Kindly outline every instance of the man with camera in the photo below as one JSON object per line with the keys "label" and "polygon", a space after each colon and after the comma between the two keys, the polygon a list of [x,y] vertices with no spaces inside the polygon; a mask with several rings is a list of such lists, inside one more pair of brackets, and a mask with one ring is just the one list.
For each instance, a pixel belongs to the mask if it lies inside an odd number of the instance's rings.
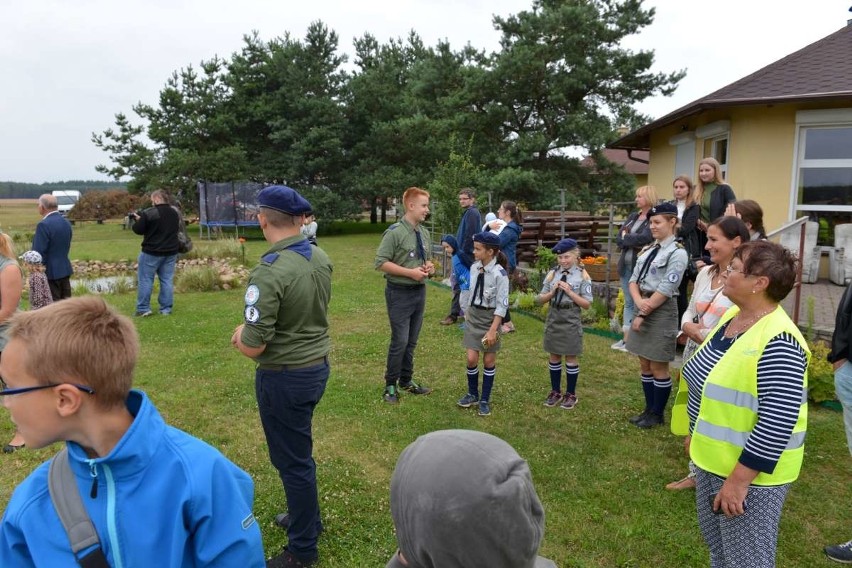
{"label": "man with camera", "polygon": [[173,281],[179,246],[180,217],[176,209],[169,205],[167,192],[158,188],[151,195],[152,207],[140,212],[134,212],[129,215],[133,221],[132,229],[136,234],[143,235],[140,254],[138,258],[138,276],[136,316],[145,317],[152,315],[150,300],[155,275],[159,278],[160,287],[158,296],[159,314],[170,315],[173,307]]}

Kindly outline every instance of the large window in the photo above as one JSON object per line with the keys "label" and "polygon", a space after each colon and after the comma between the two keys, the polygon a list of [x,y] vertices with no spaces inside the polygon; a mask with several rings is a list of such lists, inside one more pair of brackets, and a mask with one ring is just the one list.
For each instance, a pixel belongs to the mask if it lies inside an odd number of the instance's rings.
{"label": "large window", "polygon": [[818,244],[822,246],[834,246],[834,227],[839,224],[852,222],[852,110],[840,109],[828,111],[804,111],[796,114],[799,125],[797,145],[798,150],[794,176],[795,184],[795,217],[807,216],[820,224]]}

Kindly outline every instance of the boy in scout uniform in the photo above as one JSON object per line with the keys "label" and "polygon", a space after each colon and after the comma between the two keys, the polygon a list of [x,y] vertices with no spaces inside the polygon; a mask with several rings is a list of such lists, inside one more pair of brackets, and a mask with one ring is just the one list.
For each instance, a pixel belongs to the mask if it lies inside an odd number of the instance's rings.
{"label": "boy in scout uniform", "polygon": [[391,404],[398,404],[400,388],[414,394],[429,394],[432,390],[413,382],[414,352],[422,324],[426,298],[425,281],[434,271],[434,265],[428,258],[431,248],[428,231],[422,225],[429,212],[429,193],[416,187],[406,189],[403,198],[405,213],[401,221],[390,226],[385,232],[377,252],[375,263],[376,269],[382,271],[386,280],[385,296],[391,330],[391,339],[388,351],[385,378],[386,385],[382,400]]}
{"label": "boy in scout uniform", "polygon": [[245,295],[244,322],[235,329],[231,342],[239,351],[256,362],[255,385],[260,416],[272,461],[282,480],[288,504],[288,515],[280,515],[276,522],[288,528],[288,545],[281,554],[270,560],[267,567],[310,566],[317,561],[317,537],[322,530],[316,483],[316,465],[312,456],[311,422],[314,409],[323,395],[330,372],[328,357],[330,346],[327,309],[331,294],[332,263],[320,248],[311,245],[301,232],[305,214],[311,211],[311,204],[294,190],[284,186],[269,186],[258,194],[258,220],[266,240],[272,245],[252,271]]}

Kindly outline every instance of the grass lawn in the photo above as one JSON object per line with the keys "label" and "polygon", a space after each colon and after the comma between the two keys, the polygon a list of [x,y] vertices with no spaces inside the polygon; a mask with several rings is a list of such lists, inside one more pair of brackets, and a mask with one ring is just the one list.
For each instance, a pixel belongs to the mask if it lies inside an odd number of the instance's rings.
{"label": "grass lawn", "polygon": [[[400,451],[422,433],[445,428],[481,429],[508,440],[529,463],[548,518],[542,554],[564,567],[706,566],[708,557],[695,519],[694,492],[668,493],[662,487],[687,471],[681,441],[663,428],[643,432],[628,424],[626,418],[642,408],[637,359],[609,348],[611,340],[587,334],[578,391],[579,404],[572,412],[541,406],[549,388],[546,357],[541,348],[543,323],[520,315],[515,319],[518,332],[507,337],[498,359],[492,416],[483,419],[454,405],[465,390],[465,364],[459,328],[437,325],[449,306],[450,292],[440,287],[428,286],[427,313],[416,357],[416,378],[435,389],[429,397],[404,396],[394,408],[381,401],[384,365],[389,335],[381,276],[371,268],[379,235],[324,237],[320,242],[335,262],[332,306],[332,377],[314,420],[315,450],[325,531],[320,540],[321,567],[383,567],[396,548],[388,501],[390,475]],[[267,553],[277,553],[287,538],[273,523],[275,513],[285,510],[283,490],[268,457],[254,399],[253,365],[229,345],[230,332],[241,321],[243,290],[177,295],[174,316],[136,320],[143,348],[135,385],[147,391],[169,422],[213,444],[252,475],[256,484],[255,512],[261,524]],[[811,405],[804,471],[790,493],[782,520],[778,562],[779,567],[829,566],[821,547],[850,539],[851,520],[849,459],[840,414]],[[110,259],[135,257],[141,238],[114,225],[75,227],[73,257]],[[39,463],[55,453],[56,447],[0,457],[0,506],[5,506],[13,487]],[[124,314],[132,314],[135,296],[127,294],[108,297]],[[246,243],[247,259],[256,259],[266,247],[261,241]],[[11,424],[0,418],[0,441],[12,437]]]}

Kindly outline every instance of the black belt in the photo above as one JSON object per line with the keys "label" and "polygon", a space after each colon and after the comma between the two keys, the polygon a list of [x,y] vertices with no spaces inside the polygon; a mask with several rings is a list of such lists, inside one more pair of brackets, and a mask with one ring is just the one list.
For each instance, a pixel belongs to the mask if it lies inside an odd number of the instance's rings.
{"label": "black belt", "polygon": [[303,369],[318,366],[327,363],[327,356],[325,356],[314,360],[302,363],[294,364],[273,365],[269,364],[261,364],[257,366],[258,369],[263,370],[275,371],[279,372],[293,370]]}
{"label": "black belt", "polygon": [[411,290],[422,288],[426,285],[424,284],[414,284],[410,285],[393,283],[388,281],[387,286],[394,289]]}
{"label": "black belt", "polygon": [[575,307],[576,304],[572,303],[571,304],[563,305],[553,305],[552,307],[558,310],[565,309],[569,309]]}
{"label": "black belt", "polygon": [[484,310],[494,310],[497,308],[492,307],[488,307],[472,304],[472,307],[477,309]]}

